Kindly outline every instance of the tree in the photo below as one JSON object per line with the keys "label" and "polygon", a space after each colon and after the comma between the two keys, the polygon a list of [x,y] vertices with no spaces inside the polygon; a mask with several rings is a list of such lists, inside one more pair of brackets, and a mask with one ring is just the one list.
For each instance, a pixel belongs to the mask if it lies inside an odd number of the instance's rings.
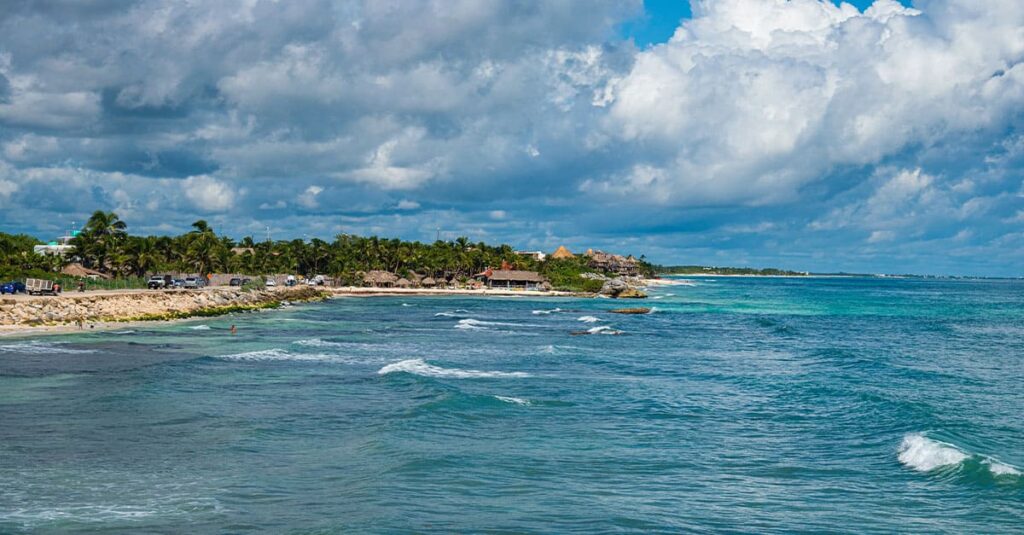
{"label": "tree", "polygon": [[71,242],[76,248],[77,253],[85,265],[101,271],[117,271],[114,266],[109,264],[111,257],[117,254],[125,239],[127,226],[114,212],[106,212],[99,210],[94,212],[81,232]]}

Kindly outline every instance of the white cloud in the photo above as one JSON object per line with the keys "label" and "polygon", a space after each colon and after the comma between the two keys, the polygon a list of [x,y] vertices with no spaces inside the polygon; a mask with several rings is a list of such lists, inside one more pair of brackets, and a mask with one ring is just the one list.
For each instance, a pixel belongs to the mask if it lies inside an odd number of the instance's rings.
{"label": "white cloud", "polygon": [[[621,140],[639,144],[646,149],[632,171],[608,177],[605,191],[644,195],[651,201],[680,204],[789,202],[803,186],[827,176],[836,166],[873,164],[914,144],[927,144],[953,134],[998,126],[1008,120],[1008,112],[1024,105],[1024,41],[1018,32],[1024,21],[1024,5],[1014,1],[989,2],[982,10],[969,0],[933,1],[926,13],[904,8],[892,0],[880,0],[862,14],[850,6],[815,0],[703,0],[694,4],[694,19],[683,23],[669,42],[639,53],[631,72],[613,85],[614,98],[605,127]],[[645,185],[638,183],[637,169],[648,177],[659,177]]]}
{"label": "white cloud", "polygon": [[237,190],[227,183],[206,175],[190,177],[184,181],[183,187],[186,198],[192,203],[194,207],[202,212],[223,212],[231,209],[234,205],[237,197],[241,195],[242,191]]}
{"label": "white cloud", "polygon": [[310,185],[304,192],[297,196],[296,202],[300,205],[310,209],[314,209],[318,207],[318,195],[323,192],[325,188],[315,185]]}

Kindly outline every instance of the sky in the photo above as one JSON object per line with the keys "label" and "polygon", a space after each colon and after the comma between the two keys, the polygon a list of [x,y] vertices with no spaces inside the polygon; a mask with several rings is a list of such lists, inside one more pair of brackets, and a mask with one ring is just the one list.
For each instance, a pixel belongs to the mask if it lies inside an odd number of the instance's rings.
{"label": "sky", "polygon": [[778,267],[798,270],[1007,276],[1024,276],[1024,4],[1018,0],[862,0],[852,4],[814,0],[565,0],[557,2],[470,0],[269,1],[165,2],[125,0],[49,0],[6,3],[0,14],[0,232],[26,232],[50,240],[98,209],[116,211],[135,234],[178,234],[200,217],[232,237],[325,238],[347,233],[429,241],[460,236],[532,250],[595,248],[645,256],[658,263]]}

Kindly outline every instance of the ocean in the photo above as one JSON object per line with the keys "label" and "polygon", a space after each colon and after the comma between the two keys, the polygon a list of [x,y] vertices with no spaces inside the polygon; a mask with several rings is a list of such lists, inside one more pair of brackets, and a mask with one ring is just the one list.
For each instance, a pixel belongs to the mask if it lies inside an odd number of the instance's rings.
{"label": "ocean", "polygon": [[[368,533],[849,532],[1022,533],[1024,521],[1024,281],[827,278],[712,278],[676,279],[679,285],[657,287],[646,302],[561,298],[412,297],[343,298],[277,310],[65,336],[0,340],[0,533]],[[622,306],[653,306],[650,315],[618,315],[609,311]]]}

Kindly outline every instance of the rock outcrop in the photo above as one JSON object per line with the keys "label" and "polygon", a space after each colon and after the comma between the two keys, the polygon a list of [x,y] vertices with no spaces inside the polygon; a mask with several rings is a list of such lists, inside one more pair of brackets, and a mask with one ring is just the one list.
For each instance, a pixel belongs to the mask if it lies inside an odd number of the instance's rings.
{"label": "rock outcrop", "polygon": [[295,287],[276,290],[244,290],[240,288],[212,288],[200,290],[138,291],[101,294],[79,294],[69,292],[59,296],[22,299],[7,298],[0,300],[0,325],[48,325],[71,324],[79,322],[163,320],[222,314],[230,312],[275,307],[285,300],[296,301],[319,299],[324,296],[319,290],[309,287]]}
{"label": "rock outcrop", "polygon": [[606,281],[599,292],[599,294],[615,298],[645,298],[648,296],[638,288],[637,282],[632,279],[630,279],[620,277],[612,279]]}

